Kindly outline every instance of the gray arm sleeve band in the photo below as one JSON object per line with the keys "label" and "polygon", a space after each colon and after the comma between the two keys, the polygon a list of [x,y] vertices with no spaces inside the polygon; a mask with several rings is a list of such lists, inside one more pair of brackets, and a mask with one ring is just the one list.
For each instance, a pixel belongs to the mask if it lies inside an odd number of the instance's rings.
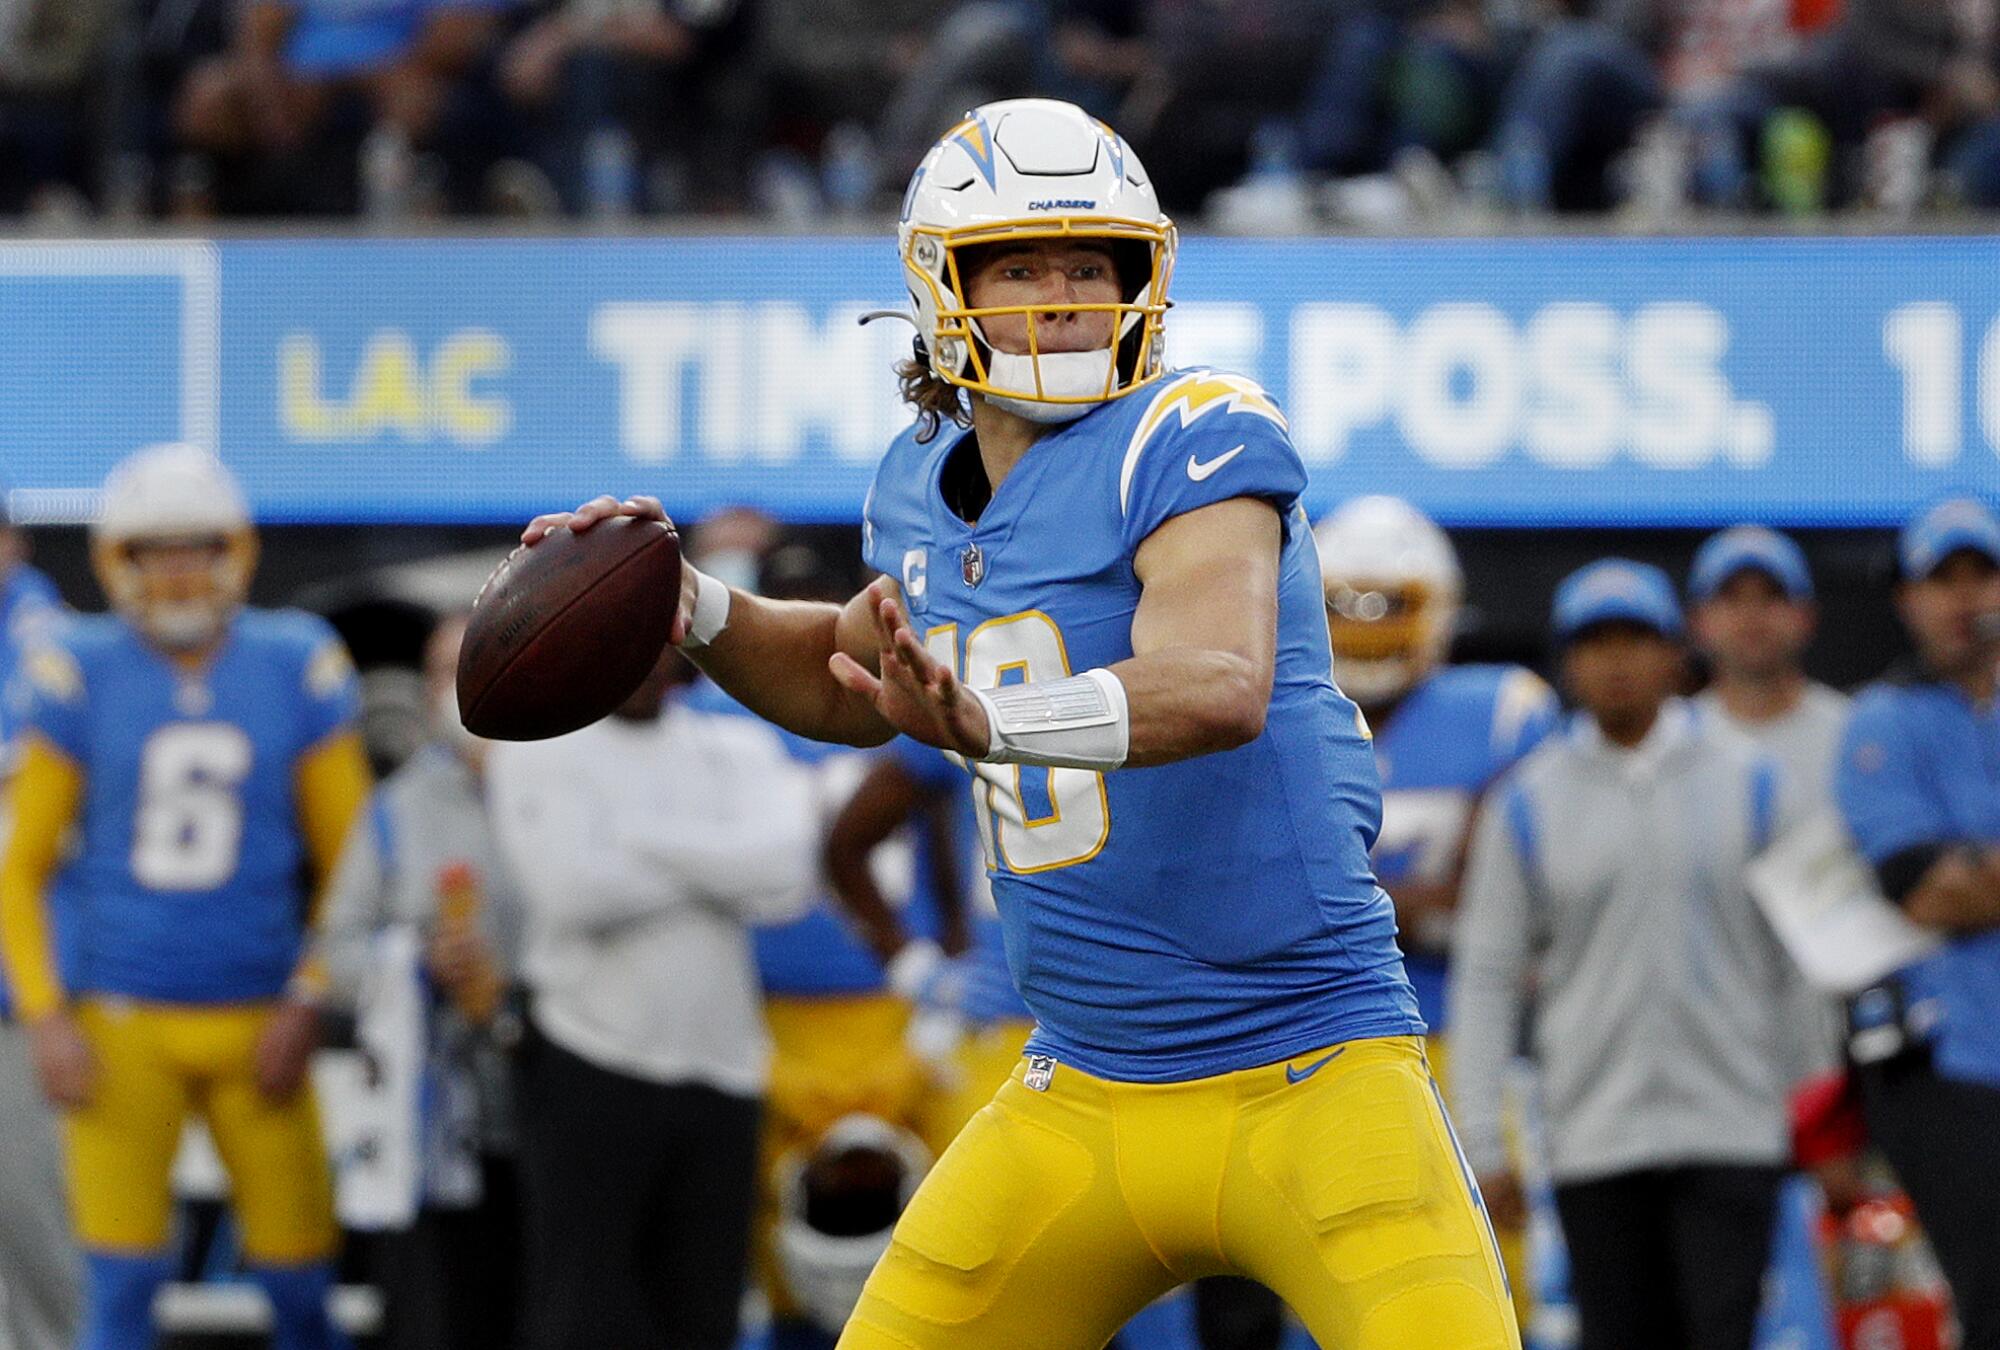
{"label": "gray arm sleeve band", "polygon": [[1058,680],[1032,682],[970,692],[987,711],[991,740],[983,762],[1083,768],[1103,772],[1122,767],[1129,749],[1129,713],[1126,693],[1119,679],[1107,669],[1098,668]]}

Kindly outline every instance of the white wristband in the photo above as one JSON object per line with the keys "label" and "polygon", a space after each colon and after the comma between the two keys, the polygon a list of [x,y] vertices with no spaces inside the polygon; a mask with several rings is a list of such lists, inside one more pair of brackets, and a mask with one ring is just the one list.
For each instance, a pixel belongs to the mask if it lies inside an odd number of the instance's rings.
{"label": "white wristband", "polygon": [[1129,705],[1121,680],[1106,668],[1096,668],[1063,679],[1010,685],[990,690],[968,689],[987,712],[990,741],[982,762],[1083,768],[1103,772],[1122,767],[1129,751]]}
{"label": "white wristband", "polygon": [[697,569],[692,569],[696,582],[696,596],[686,635],[681,644],[682,649],[688,651],[700,650],[713,642],[726,629],[731,602],[731,590],[725,583]]}

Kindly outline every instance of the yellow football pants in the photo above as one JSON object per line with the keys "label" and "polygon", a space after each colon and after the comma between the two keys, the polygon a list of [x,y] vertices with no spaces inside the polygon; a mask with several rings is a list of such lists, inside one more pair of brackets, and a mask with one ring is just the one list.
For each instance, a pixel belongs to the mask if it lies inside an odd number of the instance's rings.
{"label": "yellow football pants", "polygon": [[955,1141],[913,1199],[839,1343],[846,1350],[1098,1350],[1122,1324],[1164,1291],[1199,1276],[1228,1273],[1257,1278],[1284,1298],[1325,1350],[1518,1350],[1519,1337],[1497,1253],[1416,1038],[1353,1041],[1266,1067],[1180,1084],[1113,1084],[1059,1064],[1044,1092],[1027,1086],[1027,1060]]}
{"label": "yellow football pants", "polygon": [[77,1019],[96,1059],[97,1079],[89,1105],[62,1118],[66,1163],[76,1234],[88,1248],[121,1253],[157,1252],[168,1242],[172,1210],[171,1169],[189,1112],[204,1119],[228,1173],[245,1256],[256,1263],[292,1265],[329,1258],[337,1246],[331,1171],[310,1087],[286,1103],[265,1100],[254,1082],[254,1049],[272,1011],[268,1005],[184,1006],[95,999],[82,1002]]}

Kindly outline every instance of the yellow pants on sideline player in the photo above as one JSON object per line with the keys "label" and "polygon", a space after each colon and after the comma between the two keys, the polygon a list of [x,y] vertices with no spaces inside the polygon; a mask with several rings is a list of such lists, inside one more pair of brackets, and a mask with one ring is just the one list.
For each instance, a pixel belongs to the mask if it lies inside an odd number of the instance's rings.
{"label": "yellow pants on sideline player", "polygon": [[1114,1084],[1060,1065],[1038,1091],[1026,1060],[952,1145],[913,1200],[839,1344],[845,1350],[1095,1350],[1162,1292],[1201,1275],[1233,1273],[1261,1280],[1284,1298],[1326,1350],[1516,1350],[1521,1341],[1483,1211],[1466,1201],[1470,1183],[1417,1038],[1352,1041],[1270,1066],[1177,1084]]}
{"label": "yellow pants on sideline player", "polygon": [[1027,1020],[1006,1020],[981,1025],[970,1031],[954,1055],[955,1080],[949,1088],[934,1092],[925,1105],[921,1135],[939,1156],[977,1113],[990,1102],[1021,1060],[1034,1023]]}
{"label": "yellow pants on sideline player", "polygon": [[891,994],[831,997],[769,997],[765,1003],[765,1018],[774,1045],[759,1168],[763,1186],[754,1233],[754,1265],[776,1315],[783,1317],[799,1312],[780,1275],[772,1240],[777,1217],[776,1171],[779,1160],[795,1149],[810,1147],[831,1124],[850,1113],[865,1112],[921,1133],[928,1084],[918,1062],[905,1045],[909,1005]]}
{"label": "yellow pants on sideline player", "polygon": [[315,1099],[309,1084],[286,1102],[269,1102],[256,1087],[255,1050],[273,1009],[268,1005],[188,1006],[93,998],[81,1002],[77,1019],[98,1066],[90,1103],[62,1117],[68,1178],[78,1238],[86,1247],[103,1252],[152,1252],[166,1247],[172,1216],[171,1172],[186,1119],[191,1112],[205,1121],[227,1171],[245,1256],[254,1263],[293,1265],[330,1258],[337,1246],[331,1174]]}

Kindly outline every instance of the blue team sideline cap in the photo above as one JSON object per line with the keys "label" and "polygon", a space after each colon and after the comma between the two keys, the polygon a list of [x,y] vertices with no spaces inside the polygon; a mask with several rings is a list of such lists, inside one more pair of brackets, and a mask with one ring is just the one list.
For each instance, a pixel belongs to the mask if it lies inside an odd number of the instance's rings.
{"label": "blue team sideline cap", "polygon": [[1898,550],[1901,575],[1906,579],[1924,579],[1954,553],[1970,549],[2000,566],[2000,522],[1985,504],[1970,498],[1956,498],[1939,503],[1907,523],[1900,537]]}
{"label": "blue team sideline cap", "polygon": [[1744,525],[1727,529],[1710,537],[1701,545],[1694,558],[1689,582],[1689,597],[1697,603],[1708,601],[1732,578],[1744,570],[1758,570],[1769,576],[1792,601],[1812,600],[1815,591],[1806,560],[1798,545],[1788,537],[1758,525]]}
{"label": "blue team sideline cap", "polygon": [[1682,618],[1673,586],[1664,572],[1653,566],[1617,557],[1591,563],[1571,574],[1558,586],[1555,596],[1552,622],[1557,642],[1566,643],[1584,629],[1601,622],[1621,620],[1642,624],[1665,636],[1678,637],[1682,631]]}

